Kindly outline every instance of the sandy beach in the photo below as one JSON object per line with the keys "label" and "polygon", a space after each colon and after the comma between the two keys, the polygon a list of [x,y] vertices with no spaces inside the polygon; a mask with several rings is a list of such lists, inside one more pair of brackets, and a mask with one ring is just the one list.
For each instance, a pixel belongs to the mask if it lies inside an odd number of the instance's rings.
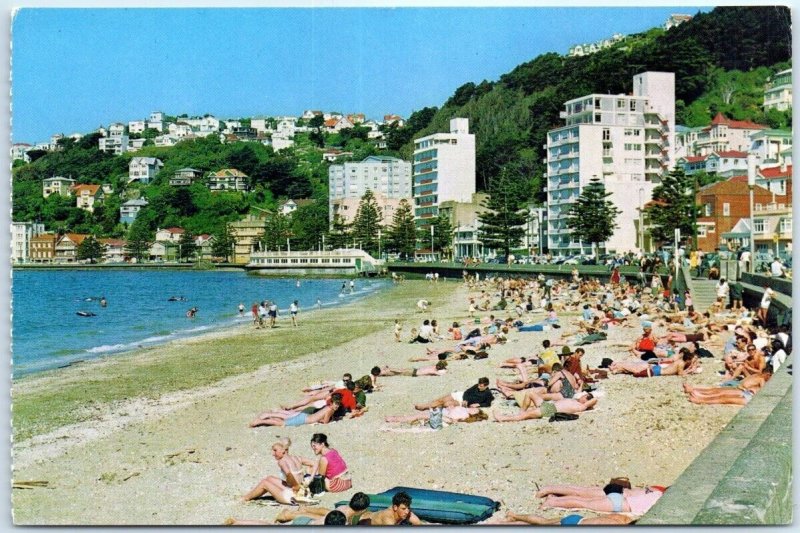
{"label": "sandy beach", "polygon": [[[552,483],[603,484],[612,476],[627,475],[634,485],[670,485],[740,409],[734,406],[700,406],[689,403],[681,391],[682,377],[640,379],[616,375],[600,382],[601,398],[598,406],[575,421],[555,423],[539,420],[516,423],[457,424],[436,432],[388,431],[384,416],[412,413],[412,404],[472,386],[480,376],[508,378],[512,373],[497,366],[506,357],[536,354],[544,338],[557,338],[559,332],[511,333],[509,343],[491,348],[488,359],[451,362],[446,376],[381,378],[382,390],[368,396],[368,411],[363,417],[331,424],[288,428],[247,428],[247,424],[259,412],[300,397],[300,388],[323,379],[339,379],[344,371],[358,378],[376,364],[410,368],[409,357],[424,355],[426,345],[393,342],[393,320],[403,320],[403,339],[426,318],[435,318],[444,326],[466,319],[468,290],[462,283],[409,281],[349,306],[300,314],[300,326],[292,331],[287,317],[276,331],[241,328],[15,381],[13,395],[44,396],[68,384],[92,383],[148,363],[193,354],[208,353],[210,370],[227,357],[232,365],[252,351],[272,350],[275,361],[244,372],[226,371],[224,378],[197,386],[135,395],[113,402],[93,402],[91,397],[80,398],[80,414],[65,427],[53,422],[39,428],[34,424],[13,445],[14,481],[46,480],[49,486],[12,492],[14,523],[20,525],[217,525],[229,517],[272,520],[281,508],[261,502],[240,503],[240,497],[265,476],[279,473],[269,447],[279,436],[293,439],[292,452],[311,458],[310,435],[322,431],[349,464],[354,488],[346,493],[322,495],[321,505],[328,507],[358,491],[378,492],[400,485],[470,493],[491,497],[515,511],[562,517],[564,511],[540,509],[534,486]],[[586,346],[585,363],[596,367],[605,356],[620,360],[627,354],[616,343],[632,342],[639,328],[610,330],[607,341]],[[722,361],[703,359],[703,372],[685,379],[695,385],[717,384]],[[280,333],[282,343],[304,339],[311,350],[284,358],[269,341]],[[360,334],[334,346],[326,344],[326,331],[337,329]],[[434,301],[429,313],[417,313],[414,303],[421,297]],[[500,404],[499,411],[513,413],[517,408]],[[452,346],[453,341],[439,341],[434,347]],[[227,353],[219,345],[237,347]]]}

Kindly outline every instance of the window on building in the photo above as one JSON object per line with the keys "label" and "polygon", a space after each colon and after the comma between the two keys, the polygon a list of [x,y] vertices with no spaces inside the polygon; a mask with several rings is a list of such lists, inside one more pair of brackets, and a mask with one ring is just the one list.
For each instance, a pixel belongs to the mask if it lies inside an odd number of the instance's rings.
{"label": "window on building", "polygon": [[723,216],[730,216],[730,203],[725,202],[724,204],[723,202]]}
{"label": "window on building", "polygon": [[698,225],[697,232],[698,230],[698,237],[701,238],[705,238],[707,235],[707,227],[704,225]]}
{"label": "window on building", "polygon": [[712,215],[712,209],[711,204],[706,203],[708,204],[704,204],[703,209],[703,216],[707,217]]}
{"label": "window on building", "polygon": [[594,117],[596,123],[597,121],[597,123],[601,122],[602,118],[601,114],[600,113],[596,113]]}
{"label": "window on building", "polygon": [[624,99],[621,99],[617,100],[617,108],[620,109],[624,109],[626,106],[626,102]]}
{"label": "window on building", "polygon": [[604,128],[602,132],[602,140],[605,141],[610,141],[611,139],[610,133],[610,129],[608,128]]}
{"label": "window on building", "polygon": [[789,233],[789,235],[792,231],[792,219],[790,218],[782,218],[780,222],[780,228],[779,232],[782,234]]}
{"label": "window on building", "polygon": [[761,234],[765,233],[765,229],[766,225],[764,219],[754,219],[753,223],[754,223],[753,229],[754,233],[758,233]]}
{"label": "window on building", "polygon": [[636,111],[637,108],[637,104],[636,100],[632,100],[634,99],[630,100],[630,105],[629,107],[630,111]]}

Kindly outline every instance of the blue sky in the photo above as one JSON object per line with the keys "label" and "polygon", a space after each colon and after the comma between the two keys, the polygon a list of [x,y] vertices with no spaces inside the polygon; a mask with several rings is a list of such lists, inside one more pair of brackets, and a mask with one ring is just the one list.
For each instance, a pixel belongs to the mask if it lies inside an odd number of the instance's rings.
{"label": "blue sky", "polygon": [[462,8],[226,9],[20,9],[12,23],[12,133],[14,142],[42,142],[54,133],[89,132],[101,124],[144,119],[152,111],[189,115],[211,113],[220,118],[261,115],[299,115],[305,108],[363,114],[378,119],[391,112],[405,116],[425,106],[441,106],[457,87],[469,81],[495,80],[519,64],[551,51],[565,54],[571,45],[609,37],[613,33],[636,33],[662,24],[671,13],[694,13],[711,9],[673,5],[659,8]]}

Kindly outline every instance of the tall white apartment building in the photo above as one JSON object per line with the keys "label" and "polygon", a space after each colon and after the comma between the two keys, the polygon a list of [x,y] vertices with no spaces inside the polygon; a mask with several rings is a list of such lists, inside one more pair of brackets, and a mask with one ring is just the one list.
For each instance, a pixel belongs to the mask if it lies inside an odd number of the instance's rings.
{"label": "tall white apartment building", "polygon": [[42,223],[26,222],[12,222],[12,235],[11,240],[12,246],[11,259],[13,263],[24,263],[29,261],[30,257],[30,244],[31,238],[40,235],[44,233],[44,226]]}
{"label": "tall white apartment building", "polygon": [[580,243],[566,224],[568,212],[592,177],[597,177],[611,195],[609,199],[622,211],[617,217],[614,235],[605,244],[607,251],[624,252],[638,249],[638,220],[640,207],[652,198],[652,189],[675,164],[674,73],[646,72],[633,76],[633,93],[614,95],[592,94],[566,102],[560,116],[566,120],[566,126],[549,131],[547,137],[546,179],[548,231],[547,243],[551,253],[558,255],[588,252],[590,243]]}
{"label": "tall white apartment building", "polygon": [[380,202],[390,200],[412,199],[412,191],[411,163],[397,158],[385,156],[370,156],[359,162],[347,162],[329,167],[329,220],[332,224],[334,214],[345,214],[340,212],[346,207],[350,210],[351,199],[360,199],[367,189],[371,189]]}
{"label": "tall white apartment building", "polygon": [[430,219],[437,217],[439,204],[445,201],[470,202],[476,190],[475,181],[475,136],[469,133],[469,121],[465,118],[455,118],[450,120],[450,133],[437,133],[414,140],[413,183],[414,215],[418,227],[430,225]]}

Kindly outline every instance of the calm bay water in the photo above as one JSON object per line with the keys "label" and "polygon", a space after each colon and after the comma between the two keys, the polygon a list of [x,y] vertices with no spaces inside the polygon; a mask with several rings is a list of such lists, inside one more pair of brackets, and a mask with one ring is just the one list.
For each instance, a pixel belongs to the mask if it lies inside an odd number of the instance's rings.
{"label": "calm bay water", "polygon": [[[316,308],[318,298],[325,308],[363,297],[387,285],[385,280],[356,279],[354,293],[340,294],[344,279],[300,279],[280,279],[255,276],[239,271],[219,272],[215,271],[85,270],[18,270],[13,273],[12,293],[13,297],[12,340],[13,373],[15,377],[84,360],[132,350],[140,346],[150,346],[176,339],[252,321],[250,307],[254,301],[274,300],[282,311],[278,325],[288,325],[288,305],[294,300],[299,300],[301,321],[304,310]],[[191,306],[200,309],[194,319],[187,318],[186,312]],[[245,317],[238,317],[239,302],[245,305]],[[91,317],[77,316],[78,311],[96,313]],[[185,297],[187,301],[167,301],[172,296]],[[105,297],[108,303],[104,309],[97,299]]]}

